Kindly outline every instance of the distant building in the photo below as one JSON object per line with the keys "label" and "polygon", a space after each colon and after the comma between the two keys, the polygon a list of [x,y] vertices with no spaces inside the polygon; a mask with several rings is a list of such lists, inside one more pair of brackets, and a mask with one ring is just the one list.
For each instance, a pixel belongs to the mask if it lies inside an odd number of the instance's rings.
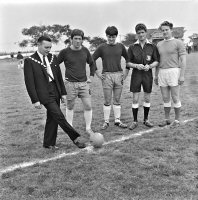
{"label": "distant building", "polygon": [[[163,33],[158,29],[148,29],[147,38],[151,41],[156,44],[160,41],[164,39],[163,37]],[[184,32],[185,32],[184,27],[177,27],[173,28],[173,37],[179,39],[183,40]]]}

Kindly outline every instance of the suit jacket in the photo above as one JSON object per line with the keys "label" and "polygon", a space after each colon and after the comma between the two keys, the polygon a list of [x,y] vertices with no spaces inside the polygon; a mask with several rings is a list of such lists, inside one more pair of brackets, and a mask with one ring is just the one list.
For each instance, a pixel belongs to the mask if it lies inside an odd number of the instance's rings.
{"label": "suit jacket", "polygon": [[[37,52],[36,52],[29,57],[25,59],[24,64],[24,76],[26,88],[32,102],[33,103],[39,102],[44,105],[44,104],[48,103],[49,99],[49,93],[48,89],[49,77],[47,73]],[[58,90],[60,99],[62,95],[66,95],[66,91],[63,80],[60,68],[58,64],[57,57],[54,55],[50,54],[49,53],[47,57],[48,57],[54,78],[54,80]]]}

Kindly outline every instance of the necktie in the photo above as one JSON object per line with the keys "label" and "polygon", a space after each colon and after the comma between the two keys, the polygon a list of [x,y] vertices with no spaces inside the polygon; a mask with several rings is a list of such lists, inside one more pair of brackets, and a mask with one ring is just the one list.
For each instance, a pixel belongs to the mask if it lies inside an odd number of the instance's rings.
{"label": "necktie", "polygon": [[45,56],[43,56],[43,62],[45,70],[47,71],[47,65],[45,60]]}
{"label": "necktie", "polygon": [[43,61],[44,67],[46,71],[48,74],[49,78],[49,80],[53,80],[52,76],[53,78],[53,75],[49,75],[50,74],[50,70],[48,66],[47,65],[46,61],[45,60],[45,56],[43,56]]}

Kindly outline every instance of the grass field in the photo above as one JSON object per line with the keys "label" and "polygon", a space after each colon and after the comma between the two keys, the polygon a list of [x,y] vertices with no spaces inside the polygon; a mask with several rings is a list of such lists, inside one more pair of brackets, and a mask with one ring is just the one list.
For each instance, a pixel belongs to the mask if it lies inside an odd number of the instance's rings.
{"label": "grass field", "polygon": [[[23,71],[18,69],[16,63],[8,60],[4,60],[0,61],[0,169],[1,173],[0,200],[32,200],[36,199],[53,200],[198,200],[198,99],[198,54],[194,53],[187,56],[187,61],[186,80],[184,85],[181,90],[182,109],[181,118],[184,123],[178,128],[173,129],[167,128],[157,128],[158,123],[163,119],[164,115],[162,99],[159,88],[154,85],[152,96],[152,101],[150,115],[150,119],[156,126],[157,127],[148,132],[145,131],[150,130],[141,123],[143,118],[142,99],[140,102],[139,116],[140,126],[133,131],[120,129],[113,125],[113,112],[112,112],[109,130],[101,131],[100,128],[103,122],[103,99],[102,88],[99,80],[95,77],[92,84],[93,130],[103,134],[106,142],[109,142],[100,149],[95,149],[88,151],[90,149],[81,150],[77,149],[72,143],[64,132],[60,128],[58,135],[57,144],[61,149],[54,152],[42,148],[43,131],[45,122],[45,109],[39,110],[35,110],[32,106],[24,86]],[[132,99],[129,90],[130,74],[124,84],[124,89],[122,97],[122,121],[130,125],[132,119],[131,109]],[[81,102],[78,100],[76,103],[74,119],[74,126],[80,133],[84,134],[85,127]],[[37,163],[28,167],[18,168],[15,170],[3,171],[9,167],[14,165],[37,160],[49,159],[53,160],[39,164]],[[132,137],[123,141],[123,136],[129,136]],[[60,155],[65,155],[58,159],[52,159]],[[172,109],[171,114],[171,119],[175,117]],[[61,107],[64,113],[65,113],[63,104]],[[69,153],[76,153],[73,155],[66,155]],[[137,136],[140,132],[145,134]],[[60,66],[63,71],[64,67]]]}

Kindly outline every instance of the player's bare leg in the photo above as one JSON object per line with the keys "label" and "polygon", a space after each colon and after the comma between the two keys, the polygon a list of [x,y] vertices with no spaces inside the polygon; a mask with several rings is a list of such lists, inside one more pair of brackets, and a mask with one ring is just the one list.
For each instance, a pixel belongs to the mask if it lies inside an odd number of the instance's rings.
{"label": "player's bare leg", "polygon": [[72,100],[67,100],[66,113],[66,119],[71,126],[72,126],[73,122],[73,113],[74,113],[73,109],[74,111],[75,99]]}
{"label": "player's bare leg", "polygon": [[175,117],[175,121],[170,125],[174,126],[172,125],[176,126],[174,125],[178,126],[180,123],[180,117],[181,103],[179,95],[180,97],[180,86],[174,86],[176,87],[171,87],[171,94],[173,101],[174,105]]}
{"label": "player's bare leg", "polygon": [[112,94],[113,90],[108,88],[103,88],[104,100],[103,110],[104,116],[104,123],[102,127],[103,130],[109,127],[109,120],[110,116],[111,108]]}
{"label": "player's bare leg", "polygon": [[81,98],[84,108],[84,115],[86,126],[86,133],[90,135],[90,134],[94,132],[92,130],[91,127],[92,117],[92,113],[91,98],[89,97],[85,98]]}
{"label": "player's bare leg", "polygon": [[113,91],[113,108],[115,120],[115,125],[120,127],[123,128],[127,128],[127,124],[122,123],[120,119],[121,115],[121,106],[120,101],[122,90],[122,88],[114,88]]}

